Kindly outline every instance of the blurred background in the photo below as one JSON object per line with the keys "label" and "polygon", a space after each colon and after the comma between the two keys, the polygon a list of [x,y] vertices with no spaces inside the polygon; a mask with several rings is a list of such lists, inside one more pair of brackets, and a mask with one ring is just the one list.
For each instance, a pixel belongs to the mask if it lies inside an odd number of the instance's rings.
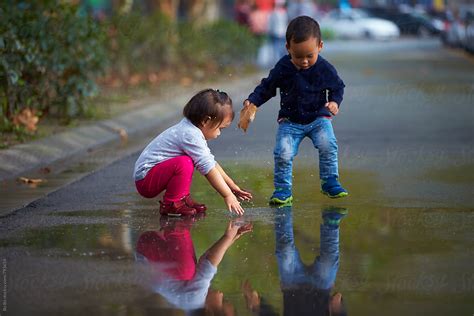
{"label": "blurred background", "polygon": [[[473,310],[474,285],[473,256],[474,194],[473,95],[474,4],[466,0],[157,0],[22,1],[0,0],[0,149],[11,147],[13,160],[54,149],[31,146],[28,151],[15,151],[15,145],[57,133],[71,127],[153,107],[164,108],[147,115],[157,121],[168,112],[178,116],[186,96],[204,84],[230,92],[237,113],[241,102],[283,53],[287,21],[299,15],[311,15],[320,22],[325,45],[322,53],[337,69],[347,86],[341,114],[334,121],[338,138],[343,181],[352,197],[334,201],[318,194],[316,159],[311,142],[302,143],[295,170],[295,234],[302,259],[310,263],[319,251],[319,228],[326,205],[347,208],[350,212],[341,229],[341,264],[335,289],[343,293],[352,315],[469,315]],[[134,246],[139,235],[147,230],[160,230],[161,224],[156,201],[140,199],[131,180],[131,169],[141,149],[172,120],[166,121],[127,138],[126,129],[112,130],[120,133],[121,141],[101,148],[89,147],[86,153],[72,153],[61,162],[32,165],[22,180],[0,181],[0,211],[26,206],[0,222],[3,277],[8,276],[9,311],[14,315],[63,313],[101,315],[147,315],[154,309],[156,315],[175,315],[146,290],[136,288],[146,275],[135,269]],[[279,311],[284,310],[277,266],[274,256],[275,230],[274,210],[265,207],[272,190],[272,152],[279,99],[275,98],[260,110],[246,137],[236,128],[230,128],[210,147],[229,174],[254,192],[255,202],[248,205],[247,220],[254,222],[254,231],[228,252],[212,286],[223,291],[240,315],[249,315],[239,286],[246,279]],[[229,220],[221,200],[201,176],[193,183],[193,196],[209,205],[209,217],[194,224],[193,240],[198,256],[221,236]],[[75,145],[75,136],[67,139]]]}
{"label": "blurred background", "polygon": [[444,45],[472,53],[474,49],[473,3],[467,0],[223,0],[151,0],[9,1],[0,4],[0,128],[2,135],[0,142],[2,148],[56,132],[65,126],[75,125],[82,120],[103,118],[128,110],[118,105],[166,90],[171,85],[188,86],[197,81],[214,81],[229,73],[238,76],[254,72],[257,68],[268,68],[286,52],[283,44],[287,22],[298,15],[308,15],[317,19],[322,27],[324,40],[345,39],[384,41],[395,41],[401,37],[438,37]]}

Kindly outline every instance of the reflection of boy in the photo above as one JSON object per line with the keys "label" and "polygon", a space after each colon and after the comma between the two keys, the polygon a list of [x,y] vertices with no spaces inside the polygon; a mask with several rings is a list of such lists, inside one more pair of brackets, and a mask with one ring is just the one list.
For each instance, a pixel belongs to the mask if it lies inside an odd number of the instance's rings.
{"label": "reflection of boy", "polygon": [[[295,244],[292,219],[292,207],[282,207],[275,221],[276,243],[276,254],[279,271],[281,289],[283,293],[284,309],[283,315],[345,315],[345,310],[342,304],[342,296],[339,292],[331,296],[330,293],[335,281],[339,265],[339,223],[348,211],[344,209],[328,209],[323,212],[323,223],[320,227],[320,254],[311,265],[305,265],[302,261],[298,250]],[[273,315],[275,312],[269,312],[269,306],[259,297],[257,292],[253,291],[247,282],[244,286],[244,292],[248,307],[259,315]]]}
{"label": "reflection of boy", "polygon": [[289,23],[286,33],[286,47],[289,54],[280,59],[275,66],[244,102],[239,125],[245,131],[257,108],[276,95],[277,88],[280,88],[280,110],[278,116],[279,125],[274,152],[274,184],[275,190],[270,199],[270,203],[279,204],[284,204],[292,201],[292,173],[293,159],[297,154],[300,143],[306,137],[311,139],[315,148],[319,150],[319,167],[322,192],[332,198],[344,197],[348,194],[338,181],[338,148],[331,121],[331,116],[337,114],[342,100],[345,85],[338,75],[334,67],[319,54],[323,47],[319,24],[313,19],[307,16],[300,16]]}
{"label": "reflection of boy", "polygon": [[210,284],[217,271],[218,266],[227,250],[238,238],[252,229],[251,223],[241,226],[235,225],[233,221],[229,222],[226,230],[222,237],[211,246],[197,261],[190,231],[191,225],[183,222],[192,218],[187,218],[182,221],[178,220],[168,223],[163,222],[160,231],[148,231],[140,235],[136,250],[138,260],[149,264],[153,274],[153,291],[161,295],[174,307],[184,310],[194,310],[210,305],[217,306],[216,297],[221,299],[220,306],[222,309],[222,294],[216,291],[209,291]]}
{"label": "reflection of boy", "polygon": [[299,252],[295,244],[292,219],[292,207],[285,207],[282,216],[277,217],[275,226],[276,236],[276,255],[279,269],[281,285],[284,297],[284,305],[285,315],[325,315],[325,310],[334,315],[336,310],[340,310],[341,296],[338,292],[331,297],[330,293],[331,289],[334,285],[339,265],[339,223],[347,211],[343,210],[336,211],[328,210],[323,211],[323,223],[320,227],[320,253],[311,265],[307,266],[302,262]]}

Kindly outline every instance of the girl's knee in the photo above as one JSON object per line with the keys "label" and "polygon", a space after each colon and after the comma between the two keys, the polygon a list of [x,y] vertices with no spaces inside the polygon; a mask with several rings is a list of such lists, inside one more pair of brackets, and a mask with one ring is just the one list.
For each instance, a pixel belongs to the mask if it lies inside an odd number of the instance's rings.
{"label": "girl's knee", "polygon": [[143,180],[141,180],[135,182],[137,192],[138,192],[140,196],[150,199],[156,197],[159,193],[148,190],[148,188],[144,182],[143,184]]}
{"label": "girl's knee", "polygon": [[177,170],[178,168],[185,172],[190,172],[192,173],[194,169],[194,164],[192,159],[188,156],[179,156],[175,158],[174,159],[176,164]]}

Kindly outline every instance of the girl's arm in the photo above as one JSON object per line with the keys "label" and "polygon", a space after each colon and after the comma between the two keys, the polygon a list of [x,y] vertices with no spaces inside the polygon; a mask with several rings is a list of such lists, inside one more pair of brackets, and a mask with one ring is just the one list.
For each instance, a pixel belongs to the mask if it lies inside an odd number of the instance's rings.
{"label": "girl's arm", "polygon": [[216,167],[212,168],[210,172],[205,176],[209,182],[214,188],[224,199],[229,211],[235,213],[239,215],[243,215],[244,211],[237,199],[235,195],[234,195],[218,169],[218,164],[216,164]]}
{"label": "girl's arm", "polygon": [[222,260],[225,253],[232,244],[244,234],[252,231],[253,226],[250,222],[242,226],[238,225],[235,221],[230,221],[225,232],[223,236],[207,250],[206,254],[206,258],[210,261],[213,266],[217,267]]}
{"label": "girl's arm", "polygon": [[232,191],[232,186],[235,186],[235,184],[233,180],[228,176],[220,165],[216,162],[216,166],[215,166],[223,178],[225,182],[229,187]]}
{"label": "girl's arm", "polygon": [[248,201],[252,199],[252,195],[251,193],[244,190],[240,189],[240,187],[236,185],[234,181],[228,176],[220,165],[216,162],[216,166],[215,166],[221,175],[227,185],[230,189],[236,196],[242,200]]}

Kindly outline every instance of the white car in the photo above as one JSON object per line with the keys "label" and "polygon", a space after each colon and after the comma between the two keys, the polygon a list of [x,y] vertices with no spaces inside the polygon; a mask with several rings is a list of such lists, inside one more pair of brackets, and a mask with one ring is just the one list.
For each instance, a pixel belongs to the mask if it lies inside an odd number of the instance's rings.
{"label": "white car", "polygon": [[321,21],[321,27],[333,31],[338,38],[367,38],[381,40],[386,40],[398,38],[400,35],[400,31],[396,24],[390,21],[378,18],[370,17],[362,10],[354,9],[348,10],[334,10],[329,12]]}

